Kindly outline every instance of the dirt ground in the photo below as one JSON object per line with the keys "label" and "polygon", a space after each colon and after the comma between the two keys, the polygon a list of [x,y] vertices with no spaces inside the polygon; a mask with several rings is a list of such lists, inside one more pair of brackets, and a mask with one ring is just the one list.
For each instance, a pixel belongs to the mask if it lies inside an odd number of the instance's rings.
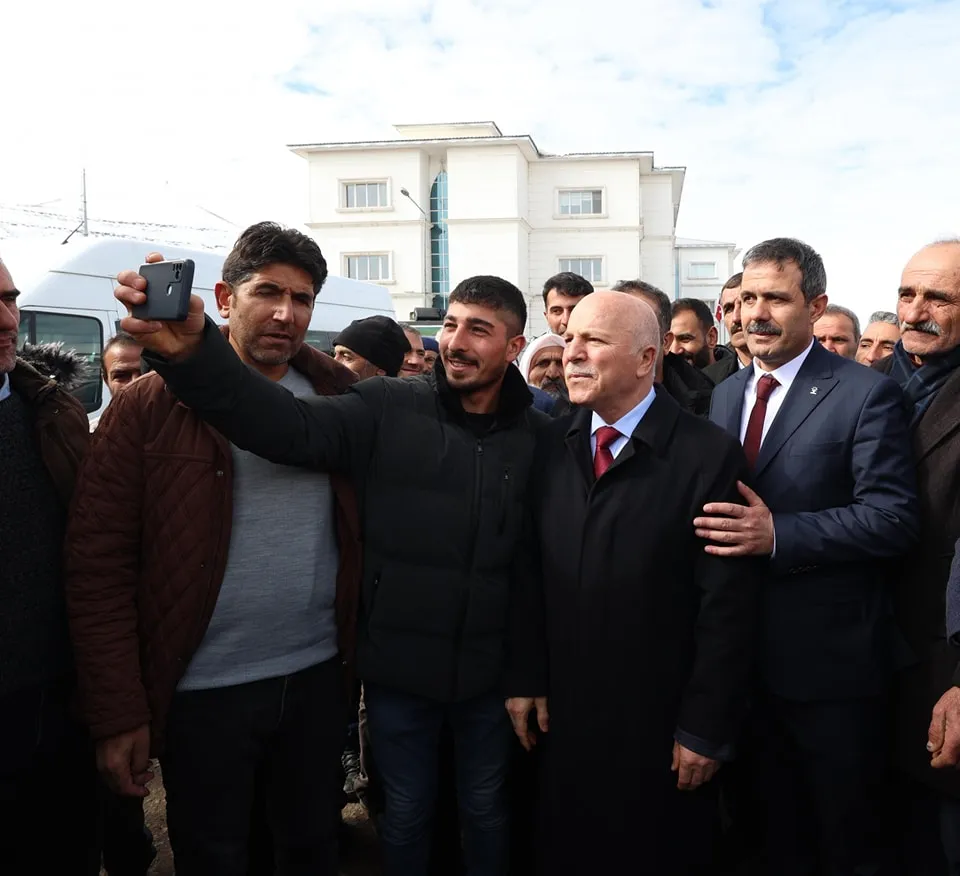
{"label": "dirt ground", "polygon": [[[344,809],[343,816],[346,827],[346,842],[342,858],[341,876],[377,876],[380,871],[377,862],[376,836],[363,807],[358,804],[351,804]],[[150,786],[151,793],[144,803],[144,809],[147,825],[153,834],[158,854],[149,872],[151,876],[174,876],[173,860],[167,834],[165,815],[165,796],[161,777],[157,768],[157,774]]]}

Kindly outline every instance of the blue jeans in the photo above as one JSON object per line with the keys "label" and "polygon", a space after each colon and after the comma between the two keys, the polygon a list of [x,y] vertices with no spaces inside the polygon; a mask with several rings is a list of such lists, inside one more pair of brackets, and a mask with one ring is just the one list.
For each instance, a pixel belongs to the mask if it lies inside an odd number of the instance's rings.
{"label": "blue jeans", "polygon": [[384,788],[385,810],[380,823],[384,876],[427,876],[431,848],[430,837],[437,795],[439,739],[444,721],[451,728],[454,742],[458,802],[463,836],[464,858],[467,876],[502,876],[507,870],[508,848],[508,821],[504,787],[510,753],[514,740],[502,695],[492,694],[464,702],[444,704],[371,684],[365,685],[365,702],[374,759]]}

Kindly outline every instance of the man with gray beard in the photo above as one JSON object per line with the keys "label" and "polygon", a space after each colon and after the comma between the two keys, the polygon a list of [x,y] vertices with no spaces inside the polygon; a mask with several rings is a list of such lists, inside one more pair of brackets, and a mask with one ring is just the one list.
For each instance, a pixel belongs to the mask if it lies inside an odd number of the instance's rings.
{"label": "man with gray beard", "polygon": [[905,557],[894,578],[894,608],[896,620],[910,647],[905,666],[896,676],[894,762],[902,778],[896,799],[905,808],[899,822],[904,827],[903,858],[907,875],[960,873],[960,697],[960,652],[946,637],[957,630],[958,607],[945,595],[951,560],[960,531],[960,273],[960,238],[927,246],[910,259],[902,275],[896,308],[902,334],[893,354],[872,366],[900,382],[910,410],[912,441],[922,519],[920,543]]}
{"label": "man with gray beard", "polygon": [[525,351],[518,365],[524,378],[534,393],[534,405],[540,409],[555,416],[559,416],[569,411],[571,407],[563,370],[563,353],[565,346],[565,338],[553,333],[547,333],[533,340]]}

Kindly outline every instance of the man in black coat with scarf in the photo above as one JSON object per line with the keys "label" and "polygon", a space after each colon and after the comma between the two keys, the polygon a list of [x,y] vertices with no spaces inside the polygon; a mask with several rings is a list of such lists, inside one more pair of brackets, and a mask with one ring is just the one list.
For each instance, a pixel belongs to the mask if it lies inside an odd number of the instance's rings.
{"label": "man in black coat with scarf", "polygon": [[903,809],[897,824],[904,834],[903,859],[906,876],[960,872],[960,704],[960,649],[946,638],[959,627],[957,603],[946,595],[951,561],[960,532],[960,239],[927,246],[914,256],[904,269],[898,294],[897,312],[903,334],[892,355],[872,366],[898,380],[911,407],[911,427],[921,513],[921,542],[906,556],[894,579],[894,615],[909,647],[895,688],[895,764],[903,778],[896,798]]}
{"label": "man in black coat with scarf", "polygon": [[[753,561],[708,556],[691,523],[708,501],[740,502],[737,483],[746,477],[747,466],[740,444],[718,427],[683,411],[654,378],[661,338],[656,317],[645,302],[615,292],[594,294],[580,302],[568,325],[565,370],[570,397],[580,410],[547,426],[538,448],[532,486],[534,539],[539,551],[517,577],[527,588],[525,606],[514,616],[508,707],[518,736],[527,748],[537,740],[527,727],[534,709],[544,738],[537,870],[543,874],[634,871],[662,874],[700,874],[709,866],[716,799],[712,777],[731,751],[744,708],[757,628],[759,594]],[[597,789],[596,744],[602,738],[606,759],[616,766],[605,789]]]}

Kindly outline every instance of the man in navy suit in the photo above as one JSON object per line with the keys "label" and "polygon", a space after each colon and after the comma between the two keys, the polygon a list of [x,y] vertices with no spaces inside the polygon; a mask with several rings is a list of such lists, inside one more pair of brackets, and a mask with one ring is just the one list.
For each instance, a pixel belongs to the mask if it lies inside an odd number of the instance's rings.
{"label": "man in navy suit", "polygon": [[886,565],[917,542],[919,525],[909,434],[902,393],[895,382],[825,350],[814,339],[813,326],[827,306],[825,270],[820,256],[804,242],[778,238],[758,244],[745,254],[740,311],[754,363],[715,388],[710,417],[742,441],[756,492],[740,485],[748,506],[710,503],[694,522],[698,535],[712,542],[705,550],[718,556],[769,556],[765,585],[760,666],[751,720],[740,750],[741,818],[752,832],[752,873],[813,876],[886,872],[887,862],[880,807],[885,787],[887,700],[890,661],[888,639],[889,595]]}

